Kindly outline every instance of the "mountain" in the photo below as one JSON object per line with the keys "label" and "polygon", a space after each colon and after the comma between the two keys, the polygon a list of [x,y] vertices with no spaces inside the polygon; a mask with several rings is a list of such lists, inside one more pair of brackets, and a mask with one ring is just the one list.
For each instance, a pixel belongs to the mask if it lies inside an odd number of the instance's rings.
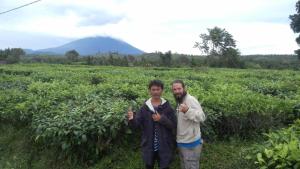
{"label": "mountain", "polygon": [[142,50],[138,49],[131,45],[123,41],[109,37],[103,37],[100,36],[96,37],[90,37],[77,40],[73,41],[61,46],[34,51],[34,53],[38,54],[42,53],[43,54],[59,54],[64,55],[67,51],[75,49],[80,55],[94,55],[98,53],[119,52],[117,53],[124,54],[138,55],[144,53]]}
{"label": "mountain", "polygon": [[26,54],[33,54],[35,51],[31,49],[23,49]]}

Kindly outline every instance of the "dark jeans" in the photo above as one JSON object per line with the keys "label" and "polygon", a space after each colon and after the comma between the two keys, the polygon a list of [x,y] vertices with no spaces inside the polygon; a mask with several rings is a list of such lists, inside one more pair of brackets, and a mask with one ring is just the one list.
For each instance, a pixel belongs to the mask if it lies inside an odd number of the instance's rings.
{"label": "dark jeans", "polygon": [[155,164],[156,160],[158,163],[158,167],[161,169],[169,169],[169,167],[164,168],[160,168],[160,161],[158,152],[156,152],[158,151],[154,152],[153,161],[152,165],[146,165],[146,169],[154,169]]}

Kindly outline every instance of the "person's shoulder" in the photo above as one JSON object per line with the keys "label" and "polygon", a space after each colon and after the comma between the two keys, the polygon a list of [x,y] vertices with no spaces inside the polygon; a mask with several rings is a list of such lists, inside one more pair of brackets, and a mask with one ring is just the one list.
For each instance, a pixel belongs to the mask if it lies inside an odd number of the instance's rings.
{"label": "person's shoulder", "polygon": [[171,104],[168,100],[164,100],[166,101],[161,105],[161,110],[165,112],[166,113],[170,113],[174,112],[174,110],[171,105]]}
{"label": "person's shoulder", "polygon": [[148,108],[147,104],[146,103],[145,101],[141,107],[141,110],[144,110]]}
{"label": "person's shoulder", "polygon": [[188,100],[193,99],[197,99],[195,97],[188,93],[186,95],[186,99],[190,99]]}
{"label": "person's shoulder", "polygon": [[162,102],[160,106],[165,107],[170,105],[168,100],[164,99],[162,99]]}
{"label": "person's shoulder", "polygon": [[145,100],[140,108],[140,111],[144,111],[147,110],[147,106],[148,107],[146,103],[147,100]]}
{"label": "person's shoulder", "polygon": [[189,94],[187,94],[187,101],[198,102],[199,102],[197,98],[196,97]]}
{"label": "person's shoulder", "polygon": [[172,106],[169,100],[165,99],[164,100],[162,104],[161,103],[162,108],[165,108],[163,109],[168,108],[168,109],[171,108],[172,110]]}

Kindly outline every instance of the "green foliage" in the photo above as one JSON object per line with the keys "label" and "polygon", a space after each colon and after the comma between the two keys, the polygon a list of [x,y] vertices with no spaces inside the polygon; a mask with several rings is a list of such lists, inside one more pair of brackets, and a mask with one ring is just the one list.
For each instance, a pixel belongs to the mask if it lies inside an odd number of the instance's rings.
{"label": "green foliage", "polygon": [[228,48],[224,51],[223,56],[221,59],[221,63],[222,62],[224,67],[238,68],[242,68],[244,67],[243,63],[244,64],[240,59],[240,52],[236,49],[232,48]]}
{"label": "green foliage", "polygon": [[[292,30],[296,33],[300,33],[300,1],[298,0],[296,4],[296,14],[292,15],[289,16],[290,20],[291,20],[291,24],[290,25]],[[300,61],[300,53],[299,51],[300,49],[296,50],[295,49],[295,53],[299,56],[298,57]],[[296,38],[296,41],[299,45],[300,43],[300,35]]]}
{"label": "green foliage", "polygon": [[[144,168],[141,153],[139,146],[140,139],[139,134],[135,134],[127,135],[114,142],[114,146],[106,152],[104,153],[102,158],[91,164],[89,161],[81,163],[80,161],[73,162],[66,158],[61,157],[58,155],[61,149],[56,149],[53,147],[48,146],[46,147],[42,144],[37,144],[33,142],[31,138],[33,133],[31,132],[29,128],[16,128],[9,124],[4,124],[0,123],[0,168],[3,169],[61,169],[101,169],[105,168],[120,169],[139,169]],[[246,141],[240,141],[237,139],[234,141],[221,141],[210,143],[205,142],[200,163],[202,168],[211,169],[238,169],[242,168],[246,169],[250,169],[240,157],[239,152],[243,149],[252,145],[253,143]],[[169,168],[176,169],[180,169],[180,161],[178,153],[175,153],[173,162]]]}
{"label": "green foliage", "polygon": [[235,40],[234,40],[232,35],[224,29],[218,28],[220,27],[215,27],[211,29],[206,29],[208,30],[208,34],[202,34],[198,37],[200,37],[202,41],[200,42],[196,42],[194,46],[195,47],[199,48],[203,53],[210,55],[222,55],[224,50],[225,52],[227,48],[234,48],[236,47]]}
{"label": "green foliage", "polygon": [[[207,67],[205,66],[214,67],[228,67],[230,64],[232,68],[265,69],[287,69],[300,70],[300,63],[298,60],[297,55],[253,55],[239,56],[238,58],[234,57],[236,55],[229,55],[228,54],[229,58],[225,57],[223,59],[218,56],[189,55],[173,53],[172,52],[171,61],[168,67]],[[73,62],[62,56],[44,55],[26,55],[26,57],[21,57],[21,63],[54,63],[58,64],[95,65],[103,65],[124,66],[128,67],[129,66],[158,67],[164,66],[160,57],[161,52],[156,52],[154,53],[147,53],[140,55],[135,56],[129,55],[124,55],[116,53],[104,54],[99,54],[92,56],[83,56],[78,58],[76,62]],[[240,52],[236,49],[233,54]]]}
{"label": "green foliage", "polygon": [[[296,50],[295,49],[295,54],[297,54],[299,61],[300,59],[300,49]],[[299,42],[298,44],[300,44]]]}
{"label": "green foliage", "polygon": [[224,29],[222,29],[218,27],[215,27],[211,29],[208,29],[208,34],[201,34],[199,37],[201,38],[201,42],[196,42],[194,46],[194,47],[198,48],[204,53],[208,55],[206,61],[209,66],[218,67],[243,67],[243,66],[239,58],[240,54],[238,50],[238,49],[235,48],[236,46],[235,40],[234,40],[232,35]]}
{"label": "green foliage", "polygon": [[167,67],[171,66],[172,55],[171,51],[166,52],[165,54],[161,53],[159,53],[159,56],[162,62],[162,65]]}
{"label": "green foliage", "polygon": [[17,63],[20,61],[22,55],[23,57],[25,54],[24,50],[20,48],[7,48],[9,49],[1,50],[0,51],[0,61],[4,61],[10,64]]}
{"label": "green foliage", "polygon": [[91,78],[91,84],[97,85],[98,84],[104,82],[104,79],[100,76],[96,76],[98,75],[94,76]]}
{"label": "green foliage", "polygon": [[36,132],[36,141],[42,141],[50,145],[61,146],[61,150],[67,155],[79,155],[83,161],[95,159],[111,146],[111,142],[119,135],[125,120],[125,111],[128,105],[124,100],[115,98],[107,98],[107,96],[103,96],[98,94],[99,95],[90,95],[77,99],[73,102],[69,102],[69,104],[61,106],[61,110],[57,112],[48,112],[41,114],[35,114],[33,117],[33,121],[32,125]]}
{"label": "green foliage", "polygon": [[72,50],[68,51],[65,53],[65,57],[66,56],[68,60],[73,61],[77,61],[78,57],[79,57],[79,53],[75,50]]}
{"label": "green foliage", "polygon": [[298,118],[295,123],[288,128],[279,130],[268,134],[265,134],[267,139],[262,145],[258,145],[251,150],[253,151],[252,156],[250,155],[246,157],[249,160],[255,160],[255,164],[261,169],[274,168],[282,169],[291,168],[296,169],[300,168],[300,121]]}
{"label": "green foliage", "polygon": [[191,68],[150,68],[103,67],[76,65],[32,64],[5,65],[0,67],[0,123],[10,123],[17,126],[29,126],[32,131],[32,140],[40,145],[53,148],[62,153],[61,157],[84,161],[93,161],[102,156],[113,147],[115,141],[121,138],[126,138],[127,133],[130,133],[126,125],[125,115],[129,105],[133,106],[135,111],[149,97],[147,87],[148,82],[153,79],[161,79],[165,84],[164,97],[175,105],[174,99],[169,84],[175,79],[181,79],[186,82],[189,93],[199,99],[208,119],[201,126],[203,137],[207,140],[229,139],[234,136],[241,138],[253,138],[262,133],[291,123],[295,118],[299,118],[300,87],[300,77],[297,71],[258,70]]}

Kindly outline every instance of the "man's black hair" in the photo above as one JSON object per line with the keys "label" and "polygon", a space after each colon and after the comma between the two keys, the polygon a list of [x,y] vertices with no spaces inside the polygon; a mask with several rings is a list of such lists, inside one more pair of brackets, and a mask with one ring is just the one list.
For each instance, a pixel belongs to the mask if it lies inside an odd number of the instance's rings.
{"label": "man's black hair", "polygon": [[160,89],[164,89],[164,85],[162,81],[158,80],[153,80],[149,82],[148,89],[151,89],[152,86],[157,86],[162,88]]}

